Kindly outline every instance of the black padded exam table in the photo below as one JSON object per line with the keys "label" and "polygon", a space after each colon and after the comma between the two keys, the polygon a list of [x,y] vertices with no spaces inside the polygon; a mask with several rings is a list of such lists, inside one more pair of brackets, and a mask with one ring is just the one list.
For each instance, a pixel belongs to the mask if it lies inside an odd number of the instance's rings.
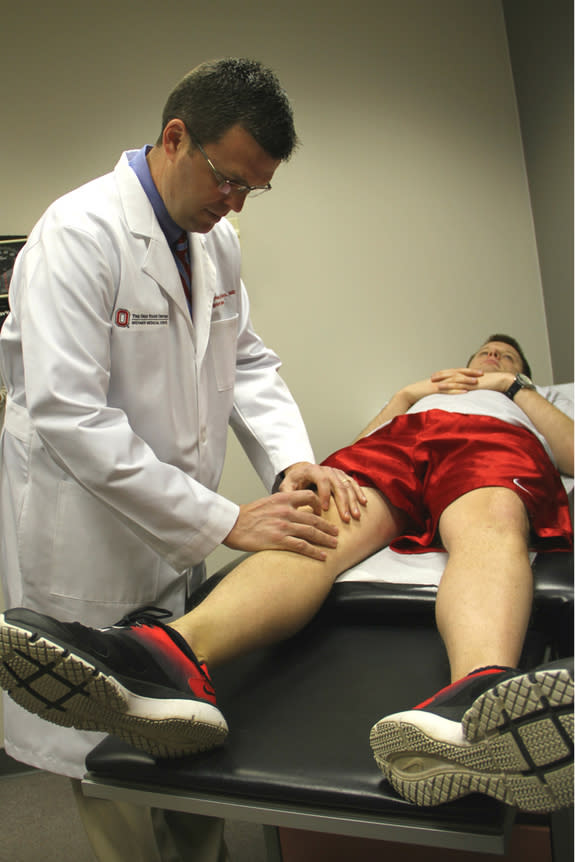
{"label": "black padded exam table", "polygon": [[[83,789],[89,795],[263,824],[269,861],[282,859],[276,828],[283,827],[504,855],[516,813],[509,807],[477,794],[436,808],[419,808],[399,798],[377,770],[369,745],[369,730],[379,717],[414,705],[449,681],[446,653],[433,624],[435,587],[385,584],[336,583],[320,614],[306,629],[285,643],[241,658],[212,673],[220,707],[227,718],[231,733],[222,749],[174,761],[157,761],[110,736],[89,754]],[[525,668],[546,658],[572,654],[573,622],[573,558],[571,554],[540,555],[534,566],[536,593],[533,618],[522,659]],[[554,860],[572,859],[571,810],[549,817],[552,827]]]}

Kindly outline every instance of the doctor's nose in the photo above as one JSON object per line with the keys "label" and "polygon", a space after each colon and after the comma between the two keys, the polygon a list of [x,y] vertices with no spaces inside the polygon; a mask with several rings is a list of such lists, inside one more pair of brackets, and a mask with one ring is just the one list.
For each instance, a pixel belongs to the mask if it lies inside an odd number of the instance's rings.
{"label": "doctor's nose", "polygon": [[226,204],[235,212],[241,212],[245,203],[246,199],[246,195],[242,193],[232,191],[229,194],[225,196]]}

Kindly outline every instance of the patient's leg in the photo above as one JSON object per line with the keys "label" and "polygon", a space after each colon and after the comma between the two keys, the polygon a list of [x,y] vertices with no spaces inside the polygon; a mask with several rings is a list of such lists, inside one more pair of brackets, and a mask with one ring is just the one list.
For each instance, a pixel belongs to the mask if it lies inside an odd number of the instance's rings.
{"label": "patient's leg", "polygon": [[457,680],[476,668],[489,665],[516,666],[520,656],[532,605],[532,575],[528,555],[529,522],[523,503],[513,491],[500,487],[489,487],[475,490],[454,501],[441,515],[439,526],[442,541],[449,554],[449,559],[438,590],[436,613],[437,624],[448,652],[453,680]]}
{"label": "patient's leg", "polygon": [[359,519],[346,524],[341,520],[333,503],[325,516],[339,525],[338,548],[328,550],[326,561],[318,561],[285,551],[263,551],[250,556],[228,575],[198,607],[172,624],[186,640],[198,658],[213,667],[239,654],[288,637],[300,629],[314,616],[326,597],[336,577],[345,570],[386,545],[401,532],[404,516],[375,489],[364,488],[368,501]]}
{"label": "patient's leg", "polygon": [[445,510],[440,521],[441,537],[451,556],[438,593],[437,619],[450,659],[453,683],[412,708],[384,717],[373,726],[370,737],[373,754],[385,777],[404,798],[419,805],[438,805],[478,791],[522,810],[546,812],[573,805],[573,659],[544,664],[526,673],[512,669],[518,662],[531,607],[532,581],[527,553],[528,521],[523,505],[514,492],[504,488],[486,488],[465,494]]}
{"label": "patient's leg", "polygon": [[321,561],[282,551],[255,553],[228,575],[197,608],[171,626],[161,621],[170,612],[157,608],[144,608],[129,615],[114,626],[103,629],[90,628],[79,623],[67,623],[27,609],[15,608],[0,614],[0,683],[22,707],[58,724],[116,735],[152,754],[163,757],[181,756],[222,744],[229,729],[217,705],[206,662],[215,665],[248,650],[287,637],[306,624],[317,611],[338,574],[386,544],[400,532],[403,516],[394,510],[377,491],[366,489],[367,502],[358,521],[342,522],[333,505],[326,515],[339,526],[338,547],[328,551],[327,560]]}

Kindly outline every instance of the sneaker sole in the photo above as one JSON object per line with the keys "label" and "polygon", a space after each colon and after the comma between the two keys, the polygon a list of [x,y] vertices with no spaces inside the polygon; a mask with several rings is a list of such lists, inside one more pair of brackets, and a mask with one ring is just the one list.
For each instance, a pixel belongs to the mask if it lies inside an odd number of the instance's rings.
{"label": "sneaker sole", "polygon": [[226,721],[216,706],[192,699],[148,698],[133,693],[114,677],[104,673],[84,658],[41,635],[8,623],[0,614],[0,684],[14,701],[29,711],[52,723],[81,730],[97,731],[116,736],[156,757],[173,758],[204,751],[223,744],[228,732]]}
{"label": "sneaker sole", "polygon": [[533,672],[507,680],[482,694],[466,712],[461,723],[453,722],[423,710],[413,710],[383,719],[372,728],[370,741],[376,762],[386,778],[401,796],[420,806],[435,806],[475,792],[482,793],[524,811],[548,813],[573,804],[573,678],[566,669]]}

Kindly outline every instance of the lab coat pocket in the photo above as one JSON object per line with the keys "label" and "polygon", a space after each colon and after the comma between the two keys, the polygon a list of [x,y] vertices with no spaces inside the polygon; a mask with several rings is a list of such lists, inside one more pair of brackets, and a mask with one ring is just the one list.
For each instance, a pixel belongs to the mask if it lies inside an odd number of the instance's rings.
{"label": "lab coat pocket", "polygon": [[53,595],[106,604],[126,603],[135,605],[155,602],[158,597],[160,558],[138,538],[100,502],[74,481],[67,479],[59,483],[52,547],[51,590]]}
{"label": "lab coat pocket", "polygon": [[238,322],[239,317],[236,313],[233,317],[212,321],[210,329],[210,350],[218,392],[233,389],[235,378]]}

